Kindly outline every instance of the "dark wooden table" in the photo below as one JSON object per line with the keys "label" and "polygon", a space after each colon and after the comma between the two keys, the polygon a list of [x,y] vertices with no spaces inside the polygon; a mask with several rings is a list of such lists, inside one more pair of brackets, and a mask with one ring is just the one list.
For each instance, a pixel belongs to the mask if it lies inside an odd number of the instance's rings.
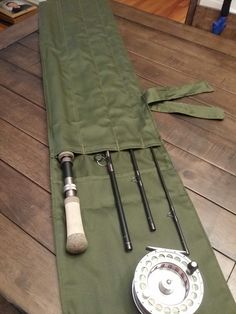
{"label": "dark wooden table", "polygon": [[[216,92],[192,97],[187,102],[199,104],[209,103],[225,109],[225,120],[221,122],[189,118],[180,115],[156,114],[156,121],[169,153],[196,208],[232,293],[236,296],[236,271],[235,267],[236,255],[236,90],[236,43],[190,27],[140,12],[120,4],[113,3],[113,9],[123,38],[138,77],[143,88],[151,86],[178,85],[204,79],[211,83]],[[40,60],[38,44],[38,33],[36,32],[0,51],[0,168],[1,177],[0,186],[0,294],[28,313],[33,314],[61,314],[56,271],[50,201],[49,164],[45,108],[43,96]]]}

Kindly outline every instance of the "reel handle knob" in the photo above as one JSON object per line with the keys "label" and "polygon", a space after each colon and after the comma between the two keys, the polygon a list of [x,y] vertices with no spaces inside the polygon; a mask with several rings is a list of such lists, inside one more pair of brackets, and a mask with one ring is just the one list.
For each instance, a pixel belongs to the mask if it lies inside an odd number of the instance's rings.
{"label": "reel handle knob", "polygon": [[188,263],[187,268],[187,272],[190,276],[191,275],[198,269],[198,265],[197,262],[193,261],[192,261]]}

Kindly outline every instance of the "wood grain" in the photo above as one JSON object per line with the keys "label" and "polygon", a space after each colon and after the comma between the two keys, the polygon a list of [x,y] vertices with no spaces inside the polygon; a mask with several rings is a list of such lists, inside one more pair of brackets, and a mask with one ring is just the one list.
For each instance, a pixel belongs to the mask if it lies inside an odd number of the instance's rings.
{"label": "wood grain", "polygon": [[39,33],[37,32],[33,32],[33,33],[29,35],[18,41],[18,43],[33,50],[34,51],[39,52]]}
{"label": "wood grain", "polygon": [[166,142],[166,147],[173,161],[174,165],[180,176],[185,186],[196,193],[201,195],[231,212],[235,214],[236,212],[235,205],[236,199],[236,195],[234,189],[236,185],[236,177],[210,164],[205,162],[201,159],[194,156],[182,150],[180,150],[176,147],[167,143]]}
{"label": "wood grain", "polygon": [[188,193],[196,209],[202,224],[205,230],[213,248],[224,254],[224,256],[228,256],[231,260],[231,261],[236,260],[236,235],[235,230],[236,220],[236,216],[226,211],[221,207],[193,192],[188,189]]}
{"label": "wood grain", "polygon": [[[31,181],[11,167],[0,161],[1,180],[0,183],[0,211],[7,217],[32,237],[39,242],[45,247],[52,252],[54,252],[54,250],[52,220],[51,207],[50,194]],[[22,197],[22,195],[27,195],[27,197]]]}
{"label": "wood grain", "polygon": [[31,16],[25,20],[18,23],[9,27],[0,33],[0,49],[6,48],[8,46],[18,40],[19,40],[35,31],[38,29],[38,14],[34,14],[36,15]]}
{"label": "wood grain", "polygon": [[236,303],[236,267],[234,264],[234,267],[233,272],[232,272],[230,277],[228,281],[228,284],[232,294],[234,297]]}
{"label": "wood grain", "polygon": [[10,222],[7,218],[0,214],[0,234],[1,238],[0,247],[0,266],[2,271],[0,273],[0,293],[6,296],[8,300],[19,305],[26,313],[39,314],[45,313],[52,314],[57,314],[61,313],[58,290],[55,257],[47,250],[40,245],[14,224]]}
{"label": "wood grain", "polygon": [[36,105],[22,97],[5,88],[0,86],[1,101],[0,106],[0,115],[2,119],[20,129],[24,132],[46,145],[47,145],[47,138],[46,117],[46,113],[44,109]]}
{"label": "wood grain", "polygon": [[225,280],[228,280],[230,276],[230,275],[235,263],[234,262],[234,261],[228,258],[222,254],[217,251],[214,251],[215,254],[218,262],[220,266],[224,276]]}
{"label": "wood grain", "polygon": [[236,57],[235,42],[231,40],[224,39],[224,41],[222,44],[222,39],[215,35],[201,30],[196,28],[179,23],[157,16],[152,15],[130,7],[125,6],[115,1],[111,1],[111,6],[115,15],[121,17],[125,19],[162,32],[170,34],[174,36],[191,42],[194,44],[200,44],[201,46],[209,48],[224,53],[228,56]]}
{"label": "wood grain", "polygon": [[116,0],[117,2],[131,6],[143,11],[171,19],[175,21],[181,22],[184,23],[187,13],[190,0],[168,0],[170,1],[161,0],[155,1],[157,0],[148,0],[144,1],[136,0]]}
{"label": "wood grain", "polygon": [[26,69],[31,66],[39,62],[40,58],[39,53],[38,51],[32,51],[31,49],[30,54],[28,49],[22,45],[16,43],[14,44],[7,48],[9,49],[4,49],[0,51],[0,59],[7,60],[7,62],[12,63],[17,66],[21,67],[22,69]]}
{"label": "wood grain", "polygon": [[0,84],[15,93],[20,95],[34,103],[42,107],[44,107],[43,89],[42,85],[42,81],[36,76],[10,63],[0,59]]}
{"label": "wood grain", "polygon": [[[231,60],[224,61],[225,59],[222,54],[215,53],[208,50],[206,54],[204,54],[204,48],[200,55],[199,50],[199,46],[196,47],[188,44],[184,44],[171,36],[163,35],[160,31],[159,33],[153,30],[145,29],[139,25],[133,23],[129,23],[127,28],[127,22],[123,20],[120,20],[119,27],[123,38],[127,47],[130,51],[135,51],[135,53],[150,59],[155,62],[185,73],[191,78],[195,78],[197,80],[205,79],[215,86],[234,93],[236,92],[236,79],[234,73],[232,73],[232,69],[236,69],[236,64],[235,59],[231,58]],[[138,33],[140,34],[137,39],[134,35]],[[207,63],[206,60],[206,55],[208,55]],[[178,41],[178,45],[174,42]],[[216,75],[216,73],[220,73],[220,75]]]}
{"label": "wood grain", "polygon": [[[187,40],[179,38],[171,34],[169,34],[159,31],[148,28],[144,28],[140,37],[144,39],[143,32],[148,37],[152,38],[151,45],[154,41],[154,43],[160,45],[161,47],[168,48],[172,50],[172,54],[176,52],[177,53],[183,53],[183,55],[189,57],[194,58],[194,62],[190,62],[192,67],[197,62],[202,61],[212,66],[214,65],[218,67],[223,67],[231,72],[235,67],[235,57],[229,57],[228,55],[226,59],[222,53],[222,52],[205,47],[200,44],[191,42]],[[131,24],[133,30],[135,25],[138,29],[139,24],[129,22],[128,31],[131,31]],[[119,18],[118,20],[118,24],[123,23],[123,19]],[[158,59],[158,55],[156,55],[154,59]],[[215,75],[217,79],[218,75]]]}
{"label": "wood grain", "polygon": [[26,134],[22,132],[6,122],[0,119],[0,144],[1,148],[0,153],[0,159],[24,175],[47,191],[50,191],[49,176],[49,160],[48,149],[47,147]]}
{"label": "wood grain", "polygon": [[[162,137],[165,141],[174,145],[190,153],[195,156],[200,158],[221,169],[231,174],[236,175],[235,143],[234,143],[210,131],[211,127],[211,121],[208,121],[208,130],[200,129],[189,121],[177,118],[175,116],[162,113],[156,113],[155,115],[158,127]],[[219,122],[217,126],[221,127],[221,122]],[[172,126],[175,125],[175,128]]]}

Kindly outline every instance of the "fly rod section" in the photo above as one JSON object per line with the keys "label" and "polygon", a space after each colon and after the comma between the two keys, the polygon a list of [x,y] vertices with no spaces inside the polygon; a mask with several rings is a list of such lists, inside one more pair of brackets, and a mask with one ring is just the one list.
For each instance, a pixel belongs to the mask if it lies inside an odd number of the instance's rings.
{"label": "fly rod section", "polygon": [[120,226],[123,241],[124,245],[126,251],[131,251],[132,249],[132,244],[130,238],[127,224],[123,207],[117,182],[115,173],[114,169],[111,155],[109,151],[106,151],[107,170],[109,174],[111,182],[113,192],[117,210]]}
{"label": "fly rod section", "polygon": [[85,251],[88,247],[88,243],[85,235],[81,216],[80,203],[79,199],[77,195],[77,190],[76,186],[73,181],[73,174],[72,170],[74,155],[72,152],[63,152],[58,155],[58,160],[60,163],[63,175],[64,185],[64,201],[66,221],[67,237],[66,249],[68,253],[75,254],[81,253]]}
{"label": "fly rod section", "polygon": [[155,231],[156,229],[155,223],[153,218],[149,204],[144,187],[139,169],[135,155],[135,154],[133,150],[129,150],[130,155],[133,167],[134,168],[135,178],[138,185],[142,200],[146,216],[150,231]]}
{"label": "fly rod section", "polygon": [[[132,294],[134,302],[138,310],[142,314],[194,314],[198,309],[202,302],[204,291],[204,287],[202,277],[196,262],[191,260],[187,257],[189,250],[180,225],[177,215],[162,174],[153,148],[151,148],[151,152],[153,160],[170,208],[171,215],[175,224],[183,249],[182,251],[163,248],[158,248],[150,246],[146,248],[149,252],[140,260],[135,270],[132,285]],[[94,158],[98,165],[107,167],[110,178],[119,220],[124,246],[126,251],[132,251],[132,245],[129,235],[128,228],[116,178],[116,176],[110,151],[106,151],[106,154],[97,154]],[[129,152],[136,179],[142,199],[150,231],[154,231],[156,229],[142,181],[135,155],[133,150],[129,150]]]}
{"label": "fly rod section", "polygon": [[204,291],[203,279],[199,270],[196,262],[192,261],[187,257],[178,251],[168,249],[156,248],[155,250],[145,255],[138,264],[135,271],[132,286],[132,292],[134,303],[141,314],[192,314],[196,312],[202,302]]}
{"label": "fly rod section", "polygon": [[[129,234],[128,228],[122,203],[117,182],[111,154],[108,150],[105,154],[95,154],[94,159],[98,165],[103,166],[107,165],[107,170],[109,174],[110,178],[119,220],[121,232],[124,245],[126,251],[132,251],[132,245]],[[173,203],[171,198],[163,176],[157,159],[153,148],[151,147],[150,149],[155,166],[167,199],[170,210],[170,213],[174,223],[182,245],[185,256],[190,254],[179,220]],[[143,204],[149,227],[150,231],[155,231],[156,229],[155,223],[153,218],[146,194],[137,162],[134,151],[130,148],[129,152],[135,175],[135,178],[138,185]]]}
{"label": "fly rod section", "polygon": [[184,236],[178,217],[173,203],[171,198],[167,187],[163,176],[157,159],[153,148],[152,147],[150,148],[153,160],[159,177],[164,191],[167,199],[170,210],[170,213],[174,223],[176,227],[177,232],[179,236],[181,243],[186,255],[188,255],[190,254],[187,243]]}

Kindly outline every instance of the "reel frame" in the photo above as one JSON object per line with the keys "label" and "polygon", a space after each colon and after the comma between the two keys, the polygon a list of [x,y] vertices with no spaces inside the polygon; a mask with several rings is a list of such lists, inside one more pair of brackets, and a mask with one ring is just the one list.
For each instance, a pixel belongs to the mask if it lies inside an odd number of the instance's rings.
{"label": "reel frame", "polygon": [[204,289],[203,280],[200,272],[196,267],[193,271],[192,265],[197,265],[196,262],[192,262],[189,258],[178,251],[167,249],[157,248],[153,251],[148,253],[141,259],[136,268],[132,285],[132,292],[134,303],[141,314],[192,314],[196,312],[202,301],[204,293]]}

